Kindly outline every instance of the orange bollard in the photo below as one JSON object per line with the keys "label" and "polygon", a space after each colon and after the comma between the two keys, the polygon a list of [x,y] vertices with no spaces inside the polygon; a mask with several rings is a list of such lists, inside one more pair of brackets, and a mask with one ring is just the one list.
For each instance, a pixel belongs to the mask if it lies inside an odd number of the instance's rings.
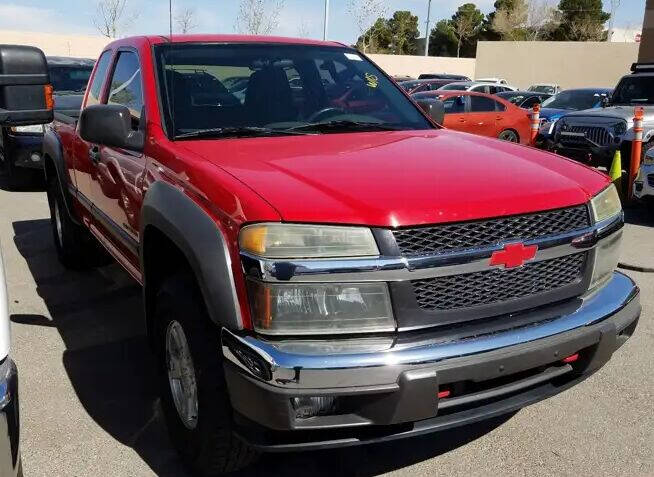
{"label": "orange bollard", "polygon": [[633,186],[639,170],[641,158],[642,150],[643,133],[644,129],[643,127],[644,109],[641,107],[635,107],[634,124],[634,129],[635,137],[632,146],[629,174],[628,193],[629,202],[633,200]]}
{"label": "orange bollard", "polygon": [[533,110],[531,116],[531,132],[530,145],[534,146],[539,132],[540,122],[540,111],[541,107],[539,103],[537,103],[533,106]]}

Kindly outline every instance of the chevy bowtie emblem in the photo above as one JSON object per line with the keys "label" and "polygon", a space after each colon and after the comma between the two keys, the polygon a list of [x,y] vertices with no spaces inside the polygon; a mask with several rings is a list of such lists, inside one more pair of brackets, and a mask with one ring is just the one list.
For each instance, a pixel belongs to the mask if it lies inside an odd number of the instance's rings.
{"label": "chevy bowtie emblem", "polygon": [[506,268],[514,268],[522,266],[526,262],[535,258],[538,249],[537,245],[528,246],[526,247],[521,243],[517,243],[513,244],[507,244],[503,250],[496,251],[491,255],[490,266],[503,266]]}

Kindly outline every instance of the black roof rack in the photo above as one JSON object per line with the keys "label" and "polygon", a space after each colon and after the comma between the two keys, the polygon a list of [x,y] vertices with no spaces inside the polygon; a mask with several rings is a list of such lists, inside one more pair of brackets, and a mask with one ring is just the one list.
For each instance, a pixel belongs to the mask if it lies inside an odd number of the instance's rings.
{"label": "black roof rack", "polygon": [[654,72],[654,62],[645,62],[641,63],[633,63],[631,67],[631,72],[633,73],[646,72]]}

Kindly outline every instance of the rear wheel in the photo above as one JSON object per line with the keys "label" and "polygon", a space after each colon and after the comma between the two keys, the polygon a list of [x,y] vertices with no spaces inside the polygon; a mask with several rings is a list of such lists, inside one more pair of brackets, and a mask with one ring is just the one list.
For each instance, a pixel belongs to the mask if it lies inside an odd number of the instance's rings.
{"label": "rear wheel", "polygon": [[503,131],[498,135],[498,139],[510,142],[517,143],[519,142],[519,137],[517,133],[515,131],[507,129]]}
{"label": "rear wheel", "polygon": [[53,237],[59,260],[66,268],[77,270],[87,269],[109,263],[111,259],[107,253],[97,241],[84,228],[73,221],[69,215],[57,178],[51,178],[47,185],[47,195],[50,208]]}
{"label": "rear wheel", "polygon": [[171,439],[186,464],[199,476],[217,476],[243,468],[255,460],[258,454],[232,434],[232,411],[224,378],[221,358],[219,354],[220,342],[218,330],[208,317],[201,294],[192,275],[180,274],[165,280],[157,294],[155,308],[156,330],[156,348],[159,366],[159,378],[163,409]]}

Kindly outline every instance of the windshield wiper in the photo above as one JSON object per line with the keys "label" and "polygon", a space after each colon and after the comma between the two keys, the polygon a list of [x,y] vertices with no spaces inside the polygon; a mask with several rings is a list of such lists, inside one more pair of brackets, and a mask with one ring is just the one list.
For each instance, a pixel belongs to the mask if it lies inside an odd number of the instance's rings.
{"label": "windshield wiper", "polygon": [[309,133],[296,132],[291,130],[266,128],[262,127],[223,127],[221,128],[216,128],[202,129],[186,133],[176,135],[174,139],[201,138],[214,138],[237,137],[259,137],[283,135],[304,135]]}
{"label": "windshield wiper", "polygon": [[354,131],[395,131],[403,129],[400,126],[389,124],[373,122],[362,122],[346,120],[340,120],[336,121],[332,121],[315,123],[310,123],[285,129],[285,131],[306,131],[329,132]]}

